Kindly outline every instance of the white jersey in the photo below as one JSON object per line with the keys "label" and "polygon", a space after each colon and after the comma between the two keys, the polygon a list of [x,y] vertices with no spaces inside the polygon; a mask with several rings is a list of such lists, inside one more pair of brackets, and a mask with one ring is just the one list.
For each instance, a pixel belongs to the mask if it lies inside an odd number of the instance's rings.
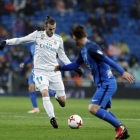
{"label": "white jersey", "polygon": [[63,45],[63,41],[61,37],[59,35],[55,34],[51,37],[48,37],[46,33],[46,31],[34,31],[34,32],[30,34],[27,36],[19,38],[15,38],[6,40],[6,44],[9,45],[15,45],[27,43],[33,42],[35,45],[34,63],[34,70],[44,71],[54,71],[55,66],[59,64],[58,63],[56,57],[57,52],[59,57],[59,58],[64,64],[68,64],[71,63],[65,54]]}

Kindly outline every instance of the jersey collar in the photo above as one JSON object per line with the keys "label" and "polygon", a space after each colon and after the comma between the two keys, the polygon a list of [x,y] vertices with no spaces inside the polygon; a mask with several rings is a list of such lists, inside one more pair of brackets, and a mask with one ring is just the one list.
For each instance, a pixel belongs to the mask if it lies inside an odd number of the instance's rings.
{"label": "jersey collar", "polygon": [[89,41],[90,43],[90,40],[86,40],[88,41],[84,44],[84,49],[88,43]]}
{"label": "jersey collar", "polygon": [[49,38],[53,37],[54,35],[54,34],[50,37],[47,35],[46,30],[44,30],[44,34]]}

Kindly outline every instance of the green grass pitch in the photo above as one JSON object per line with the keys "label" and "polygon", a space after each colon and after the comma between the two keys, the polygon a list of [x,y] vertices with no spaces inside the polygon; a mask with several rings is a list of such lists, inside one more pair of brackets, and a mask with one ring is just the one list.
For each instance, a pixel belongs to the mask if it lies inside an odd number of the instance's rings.
{"label": "green grass pitch", "polygon": [[[0,140],[112,140],[116,134],[114,129],[111,125],[106,122],[99,119],[89,113],[87,108],[90,101],[90,99],[67,99],[66,106],[65,108],[60,107],[54,98],[50,98],[54,106],[55,112],[56,117],[59,125],[59,129],[54,129],[51,125],[48,117],[43,107],[42,100],[39,96],[38,103],[41,113],[37,114],[30,114],[26,113],[32,108],[29,97],[0,97]],[[112,108],[111,110],[117,117],[122,123],[126,125],[131,136],[130,136],[129,140],[140,140],[140,100],[115,100],[115,98],[112,102]],[[74,114],[76,114],[81,116],[83,120],[83,126],[79,129],[70,129],[68,125],[68,117]]]}

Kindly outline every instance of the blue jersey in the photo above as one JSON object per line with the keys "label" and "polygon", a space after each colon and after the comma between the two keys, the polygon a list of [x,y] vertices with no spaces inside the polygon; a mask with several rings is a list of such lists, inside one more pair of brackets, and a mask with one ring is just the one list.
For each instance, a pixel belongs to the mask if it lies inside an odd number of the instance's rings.
{"label": "blue jersey", "polygon": [[[35,50],[35,45],[33,44],[30,48],[30,56],[32,59],[33,62]],[[33,70],[34,66],[34,64],[32,68]]]}
{"label": "blue jersey", "polygon": [[[35,49],[35,45],[33,44],[30,48],[30,55],[24,62],[25,66],[26,65],[31,62],[33,61],[34,57]],[[33,67],[34,67],[34,66],[33,65]]]}
{"label": "blue jersey", "polygon": [[103,59],[105,56],[105,55],[102,51],[100,47],[96,44],[92,42],[91,42],[88,40],[84,46],[84,48],[80,50],[80,51],[76,60],[77,63],[80,64],[85,63],[90,70],[91,70],[94,80],[96,86],[104,85],[108,85],[113,82],[115,81],[115,77],[113,75],[109,65],[103,61]]}
{"label": "blue jersey", "polygon": [[34,57],[35,49],[35,45],[33,44],[30,48],[30,54],[32,57],[33,58]]}
{"label": "blue jersey", "polygon": [[[35,45],[33,44],[30,48],[30,56],[23,62],[27,65],[29,63],[33,61],[35,50]],[[33,75],[31,71],[28,81],[28,84],[35,84],[33,80]],[[32,68],[33,70],[34,66],[34,64]]]}

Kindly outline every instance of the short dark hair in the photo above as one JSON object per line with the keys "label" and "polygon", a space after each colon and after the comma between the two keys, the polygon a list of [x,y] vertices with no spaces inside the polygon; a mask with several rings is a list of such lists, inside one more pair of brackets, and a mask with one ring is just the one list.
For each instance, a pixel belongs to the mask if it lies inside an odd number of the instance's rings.
{"label": "short dark hair", "polygon": [[73,36],[74,35],[77,39],[81,39],[87,36],[86,31],[84,27],[85,26],[80,25],[76,25],[72,28],[71,32]]}
{"label": "short dark hair", "polygon": [[57,21],[49,16],[51,15],[47,15],[45,20],[45,24],[48,25],[49,24],[54,25],[56,22]]}

